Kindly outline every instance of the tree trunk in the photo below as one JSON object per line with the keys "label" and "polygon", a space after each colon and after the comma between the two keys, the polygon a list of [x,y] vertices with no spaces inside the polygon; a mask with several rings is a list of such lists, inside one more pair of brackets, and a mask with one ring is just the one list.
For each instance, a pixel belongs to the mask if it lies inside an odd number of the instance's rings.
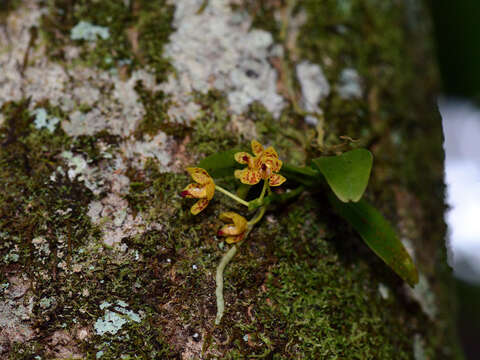
{"label": "tree trunk", "polygon": [[[454,327],[454,301],[445,248],[443,158],[441,121],[434,101],[439,85],[431,45],[429,15],[418,2],[374,0],[317,1],[185,0],[172,1],[126,0],[9,0],[0,9],[0,145],[0,357],[16,359],[84,358],[93,359],[242,358],[309,359],[460,359]],[[324,195],[307,193],[286,205],[271,207],[225,270],[225,314],[219,326],[215,326],[215,268],[228,246],[216,235],[221,211],[246,212],[217,193],[205,211],[196,216],[190,215],[191,202],[178,194],[190,182],[184,167],[196,165],[205,156],[233,148],[247,148],[252,138],[275,147],[283,161],[300,166],[315,156],[335,154],[358,146],[372,150],[375,161],[366,197],[389,219],[418,266],[421,282],[412,290],[394,274],[330,208]],[[233,179],[220,183],[233,188]]]}

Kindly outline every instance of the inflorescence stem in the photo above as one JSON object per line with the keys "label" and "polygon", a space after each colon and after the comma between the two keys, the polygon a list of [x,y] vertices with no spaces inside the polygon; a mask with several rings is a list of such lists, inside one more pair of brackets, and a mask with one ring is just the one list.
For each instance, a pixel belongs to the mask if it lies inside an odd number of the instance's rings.
{"label": "inflorescence stem", "polygon": [[246,201],[237,196],[225,189],[215,184],[215,186],[216,190],[217,190],[228,196],[234,200],[248,207],[249,206],[249,202]]}
{"label": "inflorescence stem", "polygon": [[[266,211],[266,205],[261,207],[261,208],[257,210],[255,217],[251,219],[248,223],[248,227],[244,236],[243,240],[232,246],[223,256],[217,268],[216,273],[216,289],[217,311],[215,322],[215,325],[219,325],[221,320],[223,316],[225,305],[224,306],[223,285],[224,281],[223,274],[225,268],[238,251],[238,249],[241,245],[246,239],[256,223],[260,221],[264,215]],[[264,185],[264,189],[269,187]],[[265,191],[262,191],[263,196]]]}

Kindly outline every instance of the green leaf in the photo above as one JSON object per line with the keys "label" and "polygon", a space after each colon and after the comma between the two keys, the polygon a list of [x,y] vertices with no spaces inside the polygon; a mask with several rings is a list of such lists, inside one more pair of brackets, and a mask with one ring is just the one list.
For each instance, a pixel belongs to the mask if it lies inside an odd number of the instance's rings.
{"label": "green leaf", "polygon": [[351,224],[370,248],[390,267],[403,279],[413,287],[418,281],[418,272],[412,259],[401,242],[397,237],[393,229],[387,220],[383,217],[381,213],[364,200],[354,203],[343,203],[330,193],[329,198],[330,202],[338,214]]}
{"label": "green leaf", "polygon": [[312,160],[313,165],[323,174],[327,182],[335,194],[341,201],[346,202],[352,201],[356,202],[360,200],[367,186],[373,162],[373,156],[367,149],[356,149],[337,156],[325,157],[316,158]]}
{"label": "green leaf", "polygon": [[200,161],[198,167],[205,169],[213,178],[221,178],[229,176],[233,176],[234,170],[246,166],[240,164],[236,162],[234,158],[234,154],[242,150],[235,149],[231,149],[226,151],[217,153],[209,156]]}
{"label": "green leaf", "polygon": [[247,184],[243,184],[243,183],[239,185],[236,192],[236,195],[242,199],[245,199],[247,196],[252,186]]}
{"label": "green leaf", "polygon": [[299,167],[291,165],[284,163],[280,171],[281,174],[287,178],[287,180],[292,180],[297,182],[308,187],[313,187],[318,185],[318,179],[319,175],[317,170],[315,170],[308,166]]}

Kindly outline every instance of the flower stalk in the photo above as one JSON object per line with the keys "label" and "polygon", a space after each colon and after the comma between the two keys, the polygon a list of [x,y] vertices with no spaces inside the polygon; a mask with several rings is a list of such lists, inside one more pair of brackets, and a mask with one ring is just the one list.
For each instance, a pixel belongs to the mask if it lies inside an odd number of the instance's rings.
{"label": "flower stalk", "polygon": [[[278,173],[282,167],[282,163],[273,147],[265,148],[254,139],[251,143],[252,155],[246,152],[235,153],[234,158],[238,163],[247,165],[243,170],[234,170],[234,175],[242,184],[237,192],[239,196],[217,185],[205,169],[196,167],[190,167],[186,169],[194,181],[181,192],[182,197],[199,199],[191,208],[191,214],[196,215],[205,209],[217,191],[229,197],[233,200],[245,206],[250,210],[257,209],[255,215],[249,220],[234,212],[225,212],[220,215],[220,219],[226,223],[218,232],[218,236],[224,236],[227,244],[234,244],[223,256],[216,270],[216,288],[217,312],[214,325],[219,325],[225,310],[223,291],[225,268],[235,255],[255,225],[260,222],[266,212],[268,205],[276,195],[271,192],[271,186],[279,186],[285,182],[286,178]],[[263,180],[263,186],[259,195],[255,200],[247,201],[242,198],[242,194],[246,196],[250,187]]]}
{"label": "flower stalk", "polygon": [[242,199],[234,194],[223,188],[218,185],[215,185],[215,189],[229,197],[243,205],[247,206],[248,207],[250,203]]}

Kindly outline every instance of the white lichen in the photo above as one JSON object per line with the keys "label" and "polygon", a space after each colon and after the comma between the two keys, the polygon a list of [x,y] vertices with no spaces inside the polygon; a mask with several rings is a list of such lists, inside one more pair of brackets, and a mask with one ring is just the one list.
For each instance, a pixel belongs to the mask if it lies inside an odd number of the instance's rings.
{"label": "white lichen", "polygon": [[8,278],[8,286],[3,288],[3,295],[0,301],[0,345],[7,345],[19,342],[24,342],[32,339],[35,335],[32,324],[28,321],[32,315],[33,305],[33,297],[27,295],[30,287],[30,280],[17,276],[12,276]]}
{"label": "white lichen", "polygon": [[42,309],[46,309],[52,306],[55,302],[55,298],[53,297],[49,297],[45,298],[42,298],[39,303],[39,305]]}
{"label": "white lichen", "polygon": [[92,201],[89,205],[88,214],[92,222],[101,228],[103,235],[103,244],[110,246],[118,245],[119,250],[122,238],[124,238],[137,235],[149,230],[155,229],[159,230],[163,227],[157,223],[149,223],[148,225],[143,216],[140,212],[134,216],[128,207],[128,201],[116,193],[111,193],[100,201]]}
{"label": "white lichen", "polygon": [[115,311],[108,310],[107,308],[111,307],[112,303],[104,302],[99,306],[102,310],[106,309],[102,318],[97,319],[94,325],[94,328],[97,335],[104,335],[108,333],[114,335],[128,322],[132,321],[138,323],[142,321],[140,315],[130,310],[127,310],[128,304],[123,301],[119,300],[115,303],[118,305],[113,308]]}
{"label": "white lichen", "polygon": [[361,98],[363,95],[363,91],[362,89],[360,76],[356,70],[352,68],[343,69],[340,75],[339,82],[337,89],[340,97],[344,99],[350,99]]}
{"label": "white lichen", "polygon": [[161,170],[163,171],[168,170],[168,166],[171,161],[171,156],[170,151],[168,151],[171,140],[166,134],[161,131],[154,136],[145,135],[144,140],[136,141],[126,141],[120,145],[120,149],[125,156],[131,160],[131,164],[134,168],[143,169],[145,163],[149,158],[153,158],[157,160]]}
{"label": "white lichen", "polygon": [[37,129],[41,129],[45,128],[51,133],[55,132],[56,126],[60,121],[57,117],[52,117],[47,115],[46,109],[42,108],[37,108],[32,112],[35,116],[34,124]]}
{"label": "white lichen", "polygon": [[424,342],[422,336],[419,334],[415,334],[414,337],[413,345],[413,349],[414,359],[417,360],[427,360],[428,358],[425,353],[424,346]]}
{"label": "white lichen", "polygon": [[436,303],[435,296],[425,275],[421,273],[419,275],[419,281],[413,289],[405,285],[405,287],[409,296],[419,303],[423,311],[431,320],[435,320],[438,311]]}
{"label": "white lichen", "polygon": [[65,151],[60,154],[66,161],[68,166],[67,175],[71,181],[76,180],[83,182],[87,188],[91,190],[94,194],[98,195],[102,190],[103,182],[101,178],[101,175],[96,167],[88,165],[88,160],[81,155],[75,155],[69,151]]}
{"label": "white lichen", "polygon": [[175,2],[176,8],[173,26],[177,29],[170,37],[170,43],[165,46],[165,53],[172,61],[177,73],[177,87],[181,88],[185,94],[194,90],[205,93],[212,89],[217,89],[223,91],[227,94],[231,109],[235,113],[244,112],[253,101],[260,101],[275,117],[279,115],[284,106],[284,100],[277,92],[276,86],[277,76],[275,69],[270,65],[268,58],[271,54],[273,39],[270,33],[255,29],[251,30],[251,18],[245,13],[233,13],[228,2],[221,0],[211,0],[201,13],[197,12],[204,1],[198,0],[180,0]]}
{"label": "white lichen", "polygon": [[72,40],[80,40],[95,41],[99,37],[105,40],[110,37],[109,29],[105,27],[94,25],[85,21],[81,21],[71,29],[70,35]]}
{"label": "white lichen", "polygon": [[383,283],[379,283],[378,287],[378,291],[383,300],[387,300],[388,299],[390,295],[390,291],[388,287],[384,284]]}
{"label": "white lichen", "polygon": [[[154,89],[154,76],[146,71],[140,70],[133,72],[130,78],[124,81],[119,76],[97,70],[80,67],[76,67],[72,74],[74,81],[65,84],[66,95],[58,101],[64,111],[69,113],[69,120],[62,122],[62,127],[69,136],[92,135],[105,129],[112,134],[127,137],[131,135],[145,115],[145,110],[135,90],[135,86],[139,80],[148,89]],[[93,108],[83,113],[78,107],[81,103]],[[112,88],[111,92],[103,90]]]}
{"label": "white lichen", "polygon": [[[319,106],[318,103],[329,95],[330,91],[330,86],[324,74],[322,69],[319,65],[311,63],[307,61],[304,61],[296,65],[296,74],[301,86],[302,96],[302,106],[306,112],[313,113],[322,114],[322,111]],[[318,121],[316,117],[312,115],[308,115],[305,119],[306,122],[315,125]]]}

